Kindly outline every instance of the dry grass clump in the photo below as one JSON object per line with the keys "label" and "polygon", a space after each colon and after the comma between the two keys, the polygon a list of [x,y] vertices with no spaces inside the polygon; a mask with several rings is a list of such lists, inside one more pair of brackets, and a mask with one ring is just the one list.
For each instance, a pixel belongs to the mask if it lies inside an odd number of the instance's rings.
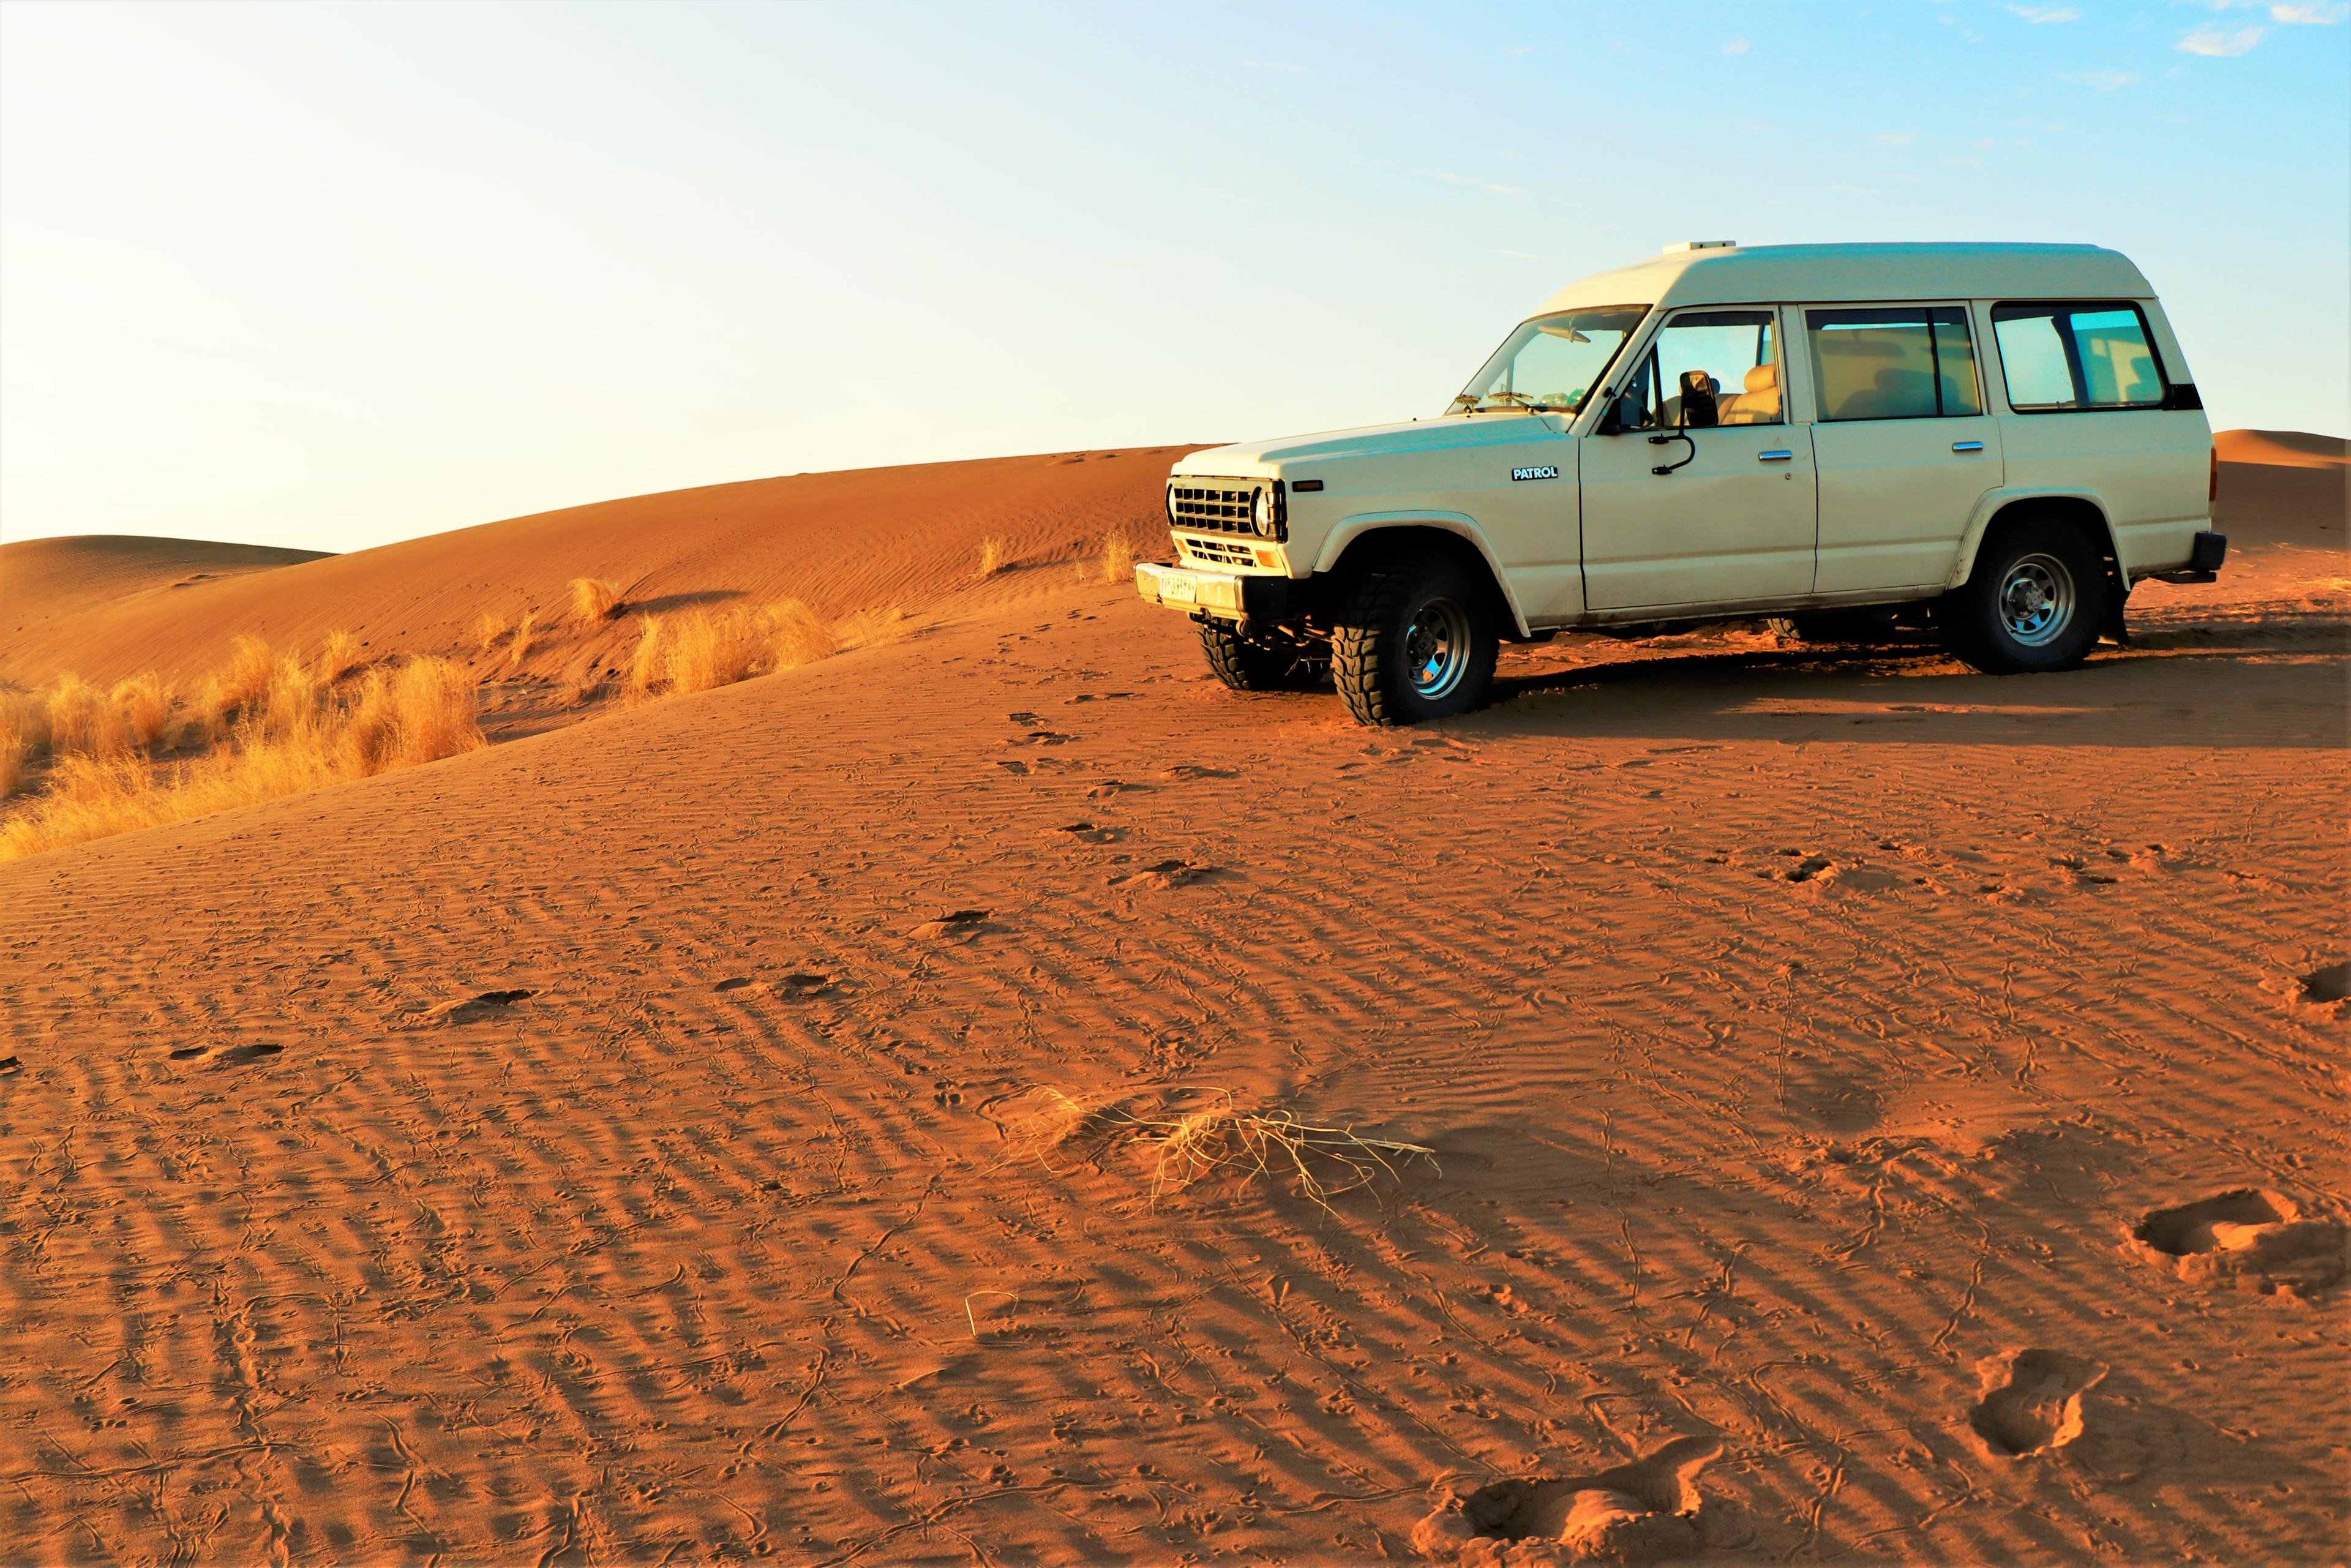
{"label": "dry grass clump", "polygon": [[1002,537],[991,536],[982,541],[977,575],[980,580],[991,577],[1005,570],[1008,563],[1007,546]]}
{"label": "dry grass clump", "polygon": [[772,601],[757,612],[756,622],[767,645],[769,669],[794,668],[829,657],[840,650],[842,640],[834,625],[819,617],[805,602],[794,598]]}
{"label": "dry grass clump", "polygon": [[484,612],[475,621],[474,631],[480,651],[486,655],[505,638],[510,626],[506,616],[498,612]]}
{"label": "dry grass clump", "polygon": [[[135,752],[98,755],[82,750],[60,755],[40,796],[0,826],[0,859],[11,859],[135,829],[175,821],[455,754],[483,745],[472,678],[446,660],[419,657],[394,670],[371,667],[357,681],[338,686],[290,656],[271,662],[267,683],[246,699],[228,745],[188,762],[157,765]],[[250,685],[249,664],[214,680],[214,694]]]}
{"label": "dry grass clump", "polygon": [[534,632],[536,614],[535,610],[526,612],[515,628],[507,662],[508,670],[519,670],[530,649]]}
{"label": "dry grass clump", "polygon": [[340,680],[351,671],[367,662],[359,640],[348,632],[335,631],[323,639],[317,661],[317,674],[322,683],[331,685]]}
{"label": "dry grass clump", "polygon": [[0,692],[0,800],[13,796],[22,786],[30,760],[47,745],[47,706],[37,694],[13,690]]}
{"label": "dry grass clump", "polygon": [[276,662],[266,643],[255,635],[240,634],[234,639],[229,661],[208,683],[214,715],[225,716],[246,707],[267,692],[276,672]]}
{"label": "dry grass clump", "polygon": [[47,732],[50,747],[58,754],[110,755],[124,748],[127,739],[119,712],[102,691],[72,674],[66,674],[48,688],[45,695]]}
{"label": "dry grass clump", "polygon": [[1133,544],[1123,532],[1114,530],[1106,536],[1101,557],[1102,581],[1112,583],[1125,581],[1133,577],[1134,561]]}
{"label": "dry grass clump", "polygon": [[152,750],[162,740],[169,727],[174,703],[174,694],[157,674],[152,671],[118,683],[110,693],[110,700],[119,717],[127,744],[142,750]]}
{"label": "dry grass clump", "polygon": [[757,675],[816,662],[844,648],[893,641],[906,633],[900,611],[869,612],[840,624],[824,620],[801,600],[783,598],[758,607],[714,611],[698,608],[670,616],[645,616],[629,662],[627,689],[630,701],[641,701],[658,691],[682,695],[712,689]]}
{"label": "dry grass clump", "polygon": [[1130,1152],[1148,1176],[1151,1204],[1213,1179],[1280,1184],[1328,1211],[1334,1197],[1383,1179],[1400,1180],[1403,1167],[1420,1160],[1436,1169],[1435,1151],[1416,1144],[1363,1136],[1352,1129],[1309,1124],[1283,1107],[1246,1108],[1230,1090],[1196,1091],[1200,1103],[1180,1110],[1172,1105],[1136,1110],[1124,1101],[1090,1106],[1049,1087],[1041,1091],[1031,1114],[1008,1125],[1015,1143],[1046,1152],[1074,1151],[1099,1166],[1113,1151]]}
{"label": "dry grass clump", "polygon": [[675,617],[670,624],[659,664],[663,678],[674,695],[688,695],[738,682],[750,674],[763,650],[752,620],[739,612],[716,614],[698,607]]}
{"label": "dry grass clump", "polygon": [[580,576],[572,580],[569,584],[575,618],[583,625],[618,617],[626,608],[622,601],[622,590],[610,580]]}

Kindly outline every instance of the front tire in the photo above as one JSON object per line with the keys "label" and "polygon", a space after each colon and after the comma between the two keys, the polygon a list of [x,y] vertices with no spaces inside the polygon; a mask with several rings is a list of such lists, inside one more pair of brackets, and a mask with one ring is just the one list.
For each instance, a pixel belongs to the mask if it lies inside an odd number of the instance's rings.
{"label": "front tire", "polygon": [[2108,619],[2109,581],[2104,562],[2076,529],[2064,526],[2011,528],[1985,544],[1966,584],[1944,599],[1941,619],[1949,645],[1959,657],[1986,674],[2041,673],[2074,668],[2084,661]]}
{"label": "front tire", "polygon": [[1351,714],[1361,725],[1385,727],[1451,716],[1481,706],[1489,691],[1499,647],[1489,585],[1458,564],[1440,558],[1407,557],[1371,565],[1355,579],[1336,615],[1332,643],[1333,682]]}

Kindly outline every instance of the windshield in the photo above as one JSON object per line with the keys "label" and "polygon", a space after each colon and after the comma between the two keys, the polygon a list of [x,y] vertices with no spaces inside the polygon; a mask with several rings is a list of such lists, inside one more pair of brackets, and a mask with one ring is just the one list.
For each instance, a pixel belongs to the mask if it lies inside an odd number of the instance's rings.
{"label": "windshield", "polygon": [[1644,305],[1583,309],[1534,319],[1520,324],[1451,404],[1447,412],[1510,411],[1576,413],[1648,310]]}

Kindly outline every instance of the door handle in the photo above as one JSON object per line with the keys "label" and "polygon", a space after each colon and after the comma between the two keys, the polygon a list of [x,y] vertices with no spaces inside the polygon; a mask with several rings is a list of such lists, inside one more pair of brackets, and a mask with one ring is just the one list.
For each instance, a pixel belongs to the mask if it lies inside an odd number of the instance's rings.
{"label": "door handle", "polygon": [[1792,451],[1787,449],[1776,449],[1759,453],[1757,461],[1761,462],[1782,462],[1790,461],[1792,456]]}
{"label": "door handle", "polygon": [[1980,441],[1963,441],[1953,443],[1951,448],[1955,453],[1971,453],[1984,451],[1984,443]]}

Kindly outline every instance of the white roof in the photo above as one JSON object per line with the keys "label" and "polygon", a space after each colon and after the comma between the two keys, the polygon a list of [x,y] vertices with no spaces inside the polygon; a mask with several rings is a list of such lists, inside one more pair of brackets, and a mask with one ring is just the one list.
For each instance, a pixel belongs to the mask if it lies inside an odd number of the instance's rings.
{"label": "white roof", "polygon": [[1578,281],[1551,297],[1539,313],[1614,304],[1686,305],[1986,298],[2154,298],[2154,290],[2133,263],[2117,252],[2093,246],[1955,243],[1951,244],[1868,244],[1713,247],[1676,251]]}

